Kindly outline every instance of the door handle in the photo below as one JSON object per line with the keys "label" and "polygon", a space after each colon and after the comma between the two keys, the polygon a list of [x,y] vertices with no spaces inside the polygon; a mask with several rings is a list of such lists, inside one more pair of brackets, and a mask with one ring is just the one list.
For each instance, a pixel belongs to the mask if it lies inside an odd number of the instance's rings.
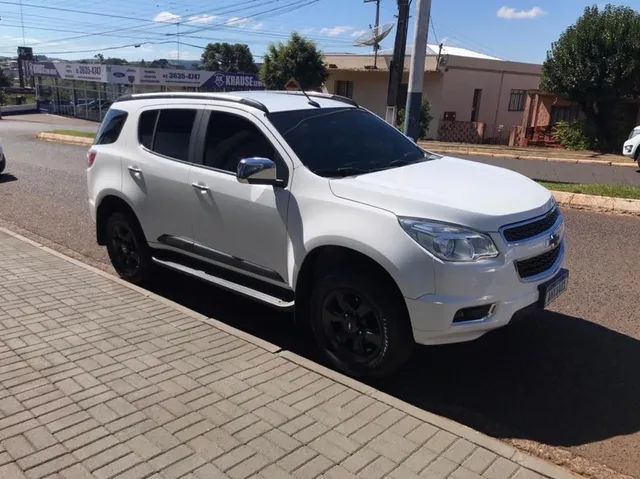
{"label": "door handle", "polygon": [[209,191],[211,189],[206,185],[198,183],[192,183],[192,187],[193,187],[203,193],[205,193]]}
{"label": "door handle", "polygon": [[136,176],[140,176],[142,175],[142,171],[140,168],[133,166],[128,166],[128,170]]}

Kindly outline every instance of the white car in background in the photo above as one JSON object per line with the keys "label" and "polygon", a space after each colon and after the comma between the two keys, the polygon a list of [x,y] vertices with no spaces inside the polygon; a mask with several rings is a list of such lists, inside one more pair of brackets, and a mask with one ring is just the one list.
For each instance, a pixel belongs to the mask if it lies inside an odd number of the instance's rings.
{"label": "white car in background", "polygon": [[627,140],[624,142],[622,154],[625,156],[633,158],[638,164],[640,167],[640,148],[637,146],[640,145],[640,126],[636,126],[631,132]]}
{"label": "white car in background", "polygon": [[4,170],[6,166],[6,158],[3,151],[2,145],[0,143],[0,172],[1,174]]}

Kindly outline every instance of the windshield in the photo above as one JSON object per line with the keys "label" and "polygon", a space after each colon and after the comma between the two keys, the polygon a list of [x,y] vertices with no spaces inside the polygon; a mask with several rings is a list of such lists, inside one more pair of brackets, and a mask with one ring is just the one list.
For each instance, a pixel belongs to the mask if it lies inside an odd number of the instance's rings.
{"label": "windshield", "polygon": [[326,177],[338,177],[364,174],[439,158],[436,154],[427,153],[395,129],[376,116],[364,110],[356,108],[323,108],[270,113],[269,118],[295,152],[305,166],[318,175]]}
{"label": "windshield", "polygon": [[634,128],[631,132],[628,138],[629,139],[631,139],[640,134],[640,128]]}

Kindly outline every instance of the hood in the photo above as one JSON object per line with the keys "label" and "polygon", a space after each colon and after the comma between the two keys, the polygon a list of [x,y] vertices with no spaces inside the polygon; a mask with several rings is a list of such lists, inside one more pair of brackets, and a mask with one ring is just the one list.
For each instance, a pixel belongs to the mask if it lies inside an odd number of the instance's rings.
{"label": "hood", "polygon": [[553,201],[549,191],[523,175],[509,170],[480,163],[448,157],[353,177],[330,179],[330,187],[336,196],[387,210],[399,216],[417,217],[458,224],[489,232],[496,231],[502,226],[544,214],[550,209]]}

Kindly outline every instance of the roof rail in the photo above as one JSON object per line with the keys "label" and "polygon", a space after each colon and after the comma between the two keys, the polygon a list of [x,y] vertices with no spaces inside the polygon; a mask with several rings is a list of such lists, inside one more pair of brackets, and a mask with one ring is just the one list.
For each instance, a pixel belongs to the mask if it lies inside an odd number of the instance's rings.
{"label": "roof rail", "polygon": [[150,94],[139,94],[141,95],[131,94],[123,95],[116,99],[114,103],[119,102],[146,99],[169,99],[173,98],[186,99],[196,99],[201,100],[204,98],[209,98],[214,100],[225,101],[243,104],[260,110],[265,113],[269,113],[268,108],[262,103],[256,100],[252,99],[231,96],[210,94],[206,94],[206,93],[198,95],[187,93],[174,93],[170,94],[162,93],[152,93]]}
{"label": "roof rail", "polygon": [[[360,107],[359,104],[352,99],[342,96],[334,94],[314,92],[305,92],[310,97],[329,99],[340,102],[345,103],[358,108]],[[284,93],[299,95],[303,95],[304,93],[300,91],[288,91]]]}

